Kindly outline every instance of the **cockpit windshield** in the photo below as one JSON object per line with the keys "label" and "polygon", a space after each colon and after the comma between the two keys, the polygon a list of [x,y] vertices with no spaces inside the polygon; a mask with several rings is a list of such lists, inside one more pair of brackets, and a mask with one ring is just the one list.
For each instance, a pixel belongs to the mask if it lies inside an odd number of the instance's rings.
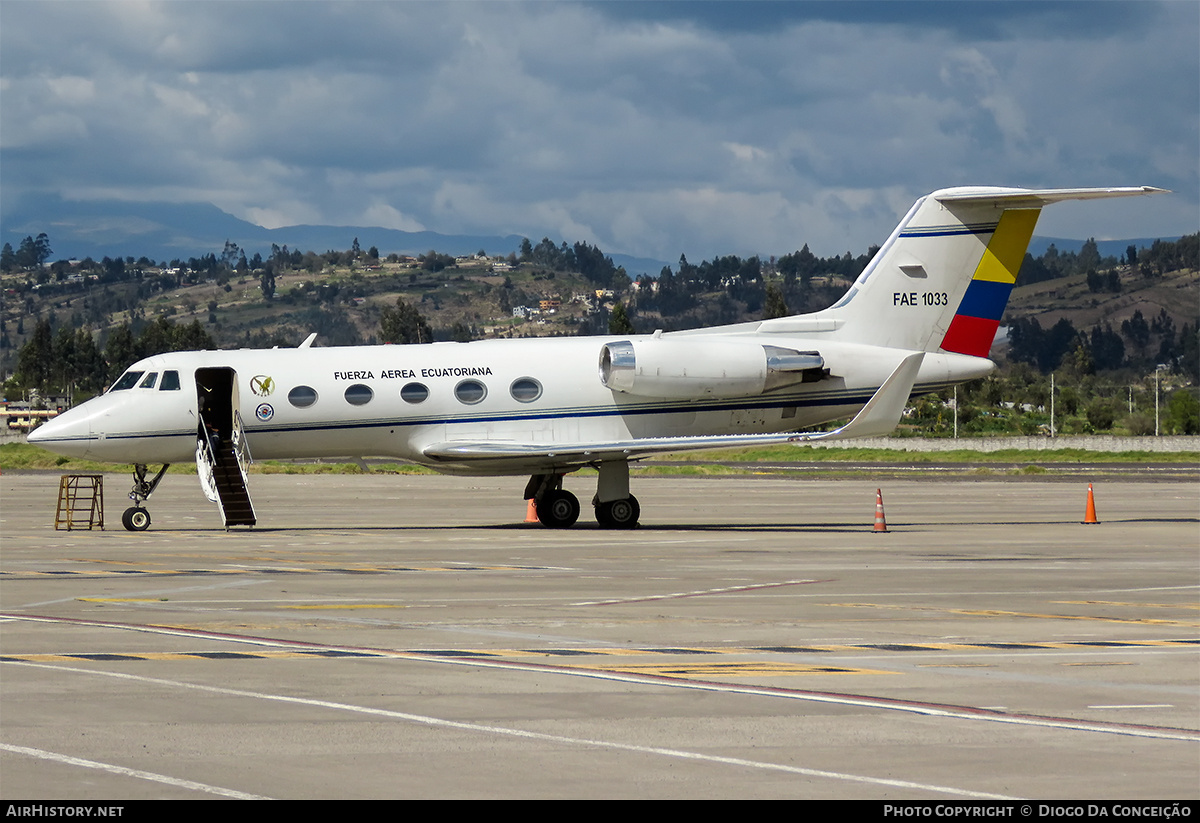
{"label": "cockpit windshield", "polygon": [[146,376],[144,380],[140,383],[139,388],[154,388],[158,376],[158,372],[152,372]]}
{"label": "cockpit windshield", "polygon": [[130,389],[137,385],[144,373],[143,371],[128,371],[119,378],[116,383],[115,382],[109,391],[116,391]]}

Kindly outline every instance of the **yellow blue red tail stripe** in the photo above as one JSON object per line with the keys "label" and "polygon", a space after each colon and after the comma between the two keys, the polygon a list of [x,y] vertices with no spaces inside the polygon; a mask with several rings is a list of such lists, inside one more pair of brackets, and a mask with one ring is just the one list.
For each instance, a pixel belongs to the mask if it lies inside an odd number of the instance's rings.
{"label": "yellow blue red tail stripe", "polygon": [[1004,212],[990,240],[956,313],[941,343],[941,348],[945,351],[981,357],[987,357],[1038,219],[1041,209],[1017,209]]}

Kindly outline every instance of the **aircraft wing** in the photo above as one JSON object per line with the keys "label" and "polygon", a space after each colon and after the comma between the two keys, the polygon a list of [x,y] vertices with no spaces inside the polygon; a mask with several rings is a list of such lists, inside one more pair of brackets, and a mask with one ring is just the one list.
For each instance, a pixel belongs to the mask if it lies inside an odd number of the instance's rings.
{"label": "aircraft wing", "polygon": [[844,426],[825,432],[665,437],[582,443],[522,443],[507,441],[443,442],[432,444],[423,449],[423,454],[435,462],[453,465],[511,464],[512,468],[533,466],[563,468],[613,460],[639,459],[650,455],[684,451],[796,443],[886,435],[895,428],[910,396],[924,356],[922,351],[906,356],[854,418]]}

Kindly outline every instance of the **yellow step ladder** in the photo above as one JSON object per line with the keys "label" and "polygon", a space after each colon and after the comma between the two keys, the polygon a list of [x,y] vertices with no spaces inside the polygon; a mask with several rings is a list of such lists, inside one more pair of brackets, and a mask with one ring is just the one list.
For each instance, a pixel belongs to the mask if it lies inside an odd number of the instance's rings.
{"label": "yellow step ladder", "polygon": [[55,523],[55,530],[91,529],[95,528],[104,529],[103,495],[102,475],[61,475]]}

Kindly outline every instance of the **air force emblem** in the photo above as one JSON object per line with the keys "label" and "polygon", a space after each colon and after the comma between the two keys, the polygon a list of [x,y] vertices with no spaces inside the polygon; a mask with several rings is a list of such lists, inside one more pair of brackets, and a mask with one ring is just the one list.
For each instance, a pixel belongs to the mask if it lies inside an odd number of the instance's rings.
{"label": "air force emblem", "polygon": [[250,386],[252,393],[258,396],[268,396],[272,394],[275,389],[275,382],[272,377],[262,375],[258,375],[250,379]]}

